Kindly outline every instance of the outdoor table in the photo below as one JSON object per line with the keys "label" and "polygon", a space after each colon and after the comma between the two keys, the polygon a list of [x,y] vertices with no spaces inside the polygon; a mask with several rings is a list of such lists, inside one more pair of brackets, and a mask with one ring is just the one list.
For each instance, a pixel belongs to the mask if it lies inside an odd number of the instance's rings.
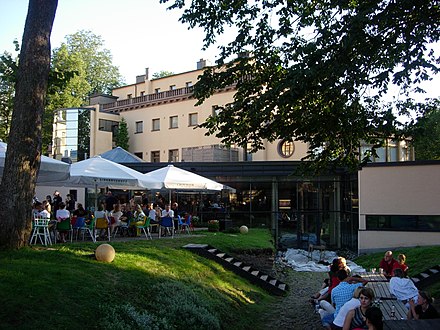
{"label": "outdoor table", "polygon": [[389,330],[414,329],[415,330],[440,329],[440,319],[428,319],[424,320],[384,320],[384,329]]}
{"label": "outdoor table", "polygon": [[384,300],[395,300],[397,299],[392,293],[391,295],[390,289],[389,282],[368,282],[366,286],[372,289],[374,293],[376,298]]}
{"label": "outdoor table", "polygon": [[385,275],[377,272],[364,272],[358,274],[364,279],[369,281],[370,282],[387,282],[390,280],[388,279],[387,279]]}
{"label": "outdoor table", "polygon": [[[383,315],[383,319],[386,320],[404,320],[407,318],[407,314],[408,310],[405,306],[402,301],[398,300],[380,300],[378,303]],[[394,318],[392,315],[392,311],[394,305]]]}

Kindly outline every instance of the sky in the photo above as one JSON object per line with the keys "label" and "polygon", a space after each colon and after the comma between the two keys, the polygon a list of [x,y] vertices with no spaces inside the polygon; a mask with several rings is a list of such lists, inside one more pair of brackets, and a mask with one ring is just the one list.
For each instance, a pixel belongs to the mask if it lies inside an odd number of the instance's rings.
{"label": "sky", "polygon": [[[81,30],[89,30],[103,38],[105,48],[109,49],[113,57],[113,64],[119,67],[120,72],[127,84],[134,83],[136,76],[145,73],[145,68],[149,68],[150,78],[152,74],[163,70],[177,73],[189,71],[196,69],[196,63],[202,58],[207,59],[214,63],[217,51],[215,47],[210,48],[206,53],[202,51],[204,33],[200,30],[188,30],[188,26],[178,21],[180,11],[174,10],[166,10],[168,4],[160,4],[158,0],[59,0],[51,38],[52,49],[60,46],[65,40],[65,36]],[[28,0],[0,0],[0,53],[7,51],[13,54],[14,48],[13,41],[17,39],[21,43],[28,6]]]}
{"label": "sky", "polygon": [[[196,63],[202,58],[214,63],[218,52],[215,46],[211,47],[206,51],[202,51],[204,33],[201,29],[192,29],[178,21],[181,13],[177,10],[166,10],[168,4],[160,4],[158,0],[59,0],[51,38],[52,49],[58,47],[65,41],[65,36],[81,30],[88,30],[103,38],[105,48],[109,49],[113,57],[113,64],[117,66],[127,85],[134,83],[137,75],[145,74],[145,68],[149,68],[150,79],[152,74],[163,70],[178,73],[189,71],[196,69]],[[27,11],[28,0],[0,0],[0,53],[7,51],[12,53],[14,49],[13,40],[16,39],[21,43]],[[437,75],[434,81],[424,83],[423,86],[428,93],[416,98],[420,100],[429,97],[440,97],[440,75]],[[398,88],[390,93],[390,98],[398,93]],[[219,40],[223,43],[227,40],[227,36]],[[435,50],[440,54],[440,44]]]}

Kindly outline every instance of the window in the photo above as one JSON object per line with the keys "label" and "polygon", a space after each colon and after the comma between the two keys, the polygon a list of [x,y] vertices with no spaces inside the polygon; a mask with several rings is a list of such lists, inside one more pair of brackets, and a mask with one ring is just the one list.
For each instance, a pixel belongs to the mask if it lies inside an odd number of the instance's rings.
{"label": "window", "polygon": [[198,122],[198,114],[196,113],[190,113],[189,116],[189,126],[197,126]]}
{"label": "window", "polygon": [[152,163],[156,163],[160,162],[160,151],[152,151],[151,154],[151,161]]}
{"label": "window", "polygon": [[135,133],[142,133],[143,131],[143,121],[137,121],[135,124]]}
{"label": "window", "polygon": [[132,98],[132,94],[127,94],[127,99],[131,99]]}
{"label": "window", "polygon": [[170,85],[170,90],[176,90],[176,85]]}
{"label": "window", "polygon": [[179,158],[178,149],[171,149],[173,150],[169,150],[169,157],[168,161],[171,162],[178,162],[179,160]]}
{"label": "window", "polygon": [[397,149],[398,142],[394,140],[392,140],[388,142],[388,161],[390,162],[394,162],[398,161],[397,157],[398,151],[398,147]]}
{"label": "window", "polygon": [[193,86],[192,82],[190,81],[188,82],[186,82],[186,87],[188,88]]}
{"label": "window", "polygon": [[140,96],[144,96],[145,95],[145,91],[141,91],[140,94]]}
{"label": "window", "polygon": [[366,230],[383,230],[406,231],[440,231],[440,215],[366,215]]}
{"label": "window", "polygon": [[287,158],[291,157],[294,153],[295,149],[294,142],[291,140],[283,140],[278,143],[278,153],[281,157],[286,158]]}
{"label": "window", "polygon": [[143,159],[143,153],[141,152],[136,152],[133,154],[142,159]]}
{"label": "window", "polygon": [[118,122],[109,120],[99,119],[99,130],[102,131],[115,132],[119,124]]}
{"label": "window", "polygon": [[170,124],[169,128],[171,129],[178,128],[178,116],[171,116],[170,119]]}
{"label": "window", "polygon": [[155,93],[160,93],[161,89],[160,91],[160,88],[156,88],[155,91]]}
{"label": "window", "polygon": [[157,119],[153,119],[152,122],[152,131],[159,131],[160,129],[160,120],[158,117]]}

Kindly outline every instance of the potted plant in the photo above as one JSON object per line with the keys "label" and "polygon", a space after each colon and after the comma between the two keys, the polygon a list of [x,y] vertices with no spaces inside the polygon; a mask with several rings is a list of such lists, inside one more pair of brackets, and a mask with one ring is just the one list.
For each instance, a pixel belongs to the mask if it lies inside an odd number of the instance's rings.
{"label": "potted plant", "polygon": [[211,232],[218,232],[219,230],[219,221],[217,220],[209,220],[208,223],[208,231]]}

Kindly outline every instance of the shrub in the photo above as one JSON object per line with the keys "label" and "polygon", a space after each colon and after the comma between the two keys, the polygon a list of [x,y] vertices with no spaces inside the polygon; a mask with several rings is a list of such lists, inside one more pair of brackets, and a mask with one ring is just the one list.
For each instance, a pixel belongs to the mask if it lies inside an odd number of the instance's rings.
{"label": "shrub", "polygon": [[239,233],[240,231],[239,227],[231,227],[227,229],[223,232],[227,233],[236,234],[234,233]]}
{"label": "shrub", "polygon": [[219,230],[219,221],[217,220],[212,220],[208,221],[208,231],[213,232],[218,232]]}

